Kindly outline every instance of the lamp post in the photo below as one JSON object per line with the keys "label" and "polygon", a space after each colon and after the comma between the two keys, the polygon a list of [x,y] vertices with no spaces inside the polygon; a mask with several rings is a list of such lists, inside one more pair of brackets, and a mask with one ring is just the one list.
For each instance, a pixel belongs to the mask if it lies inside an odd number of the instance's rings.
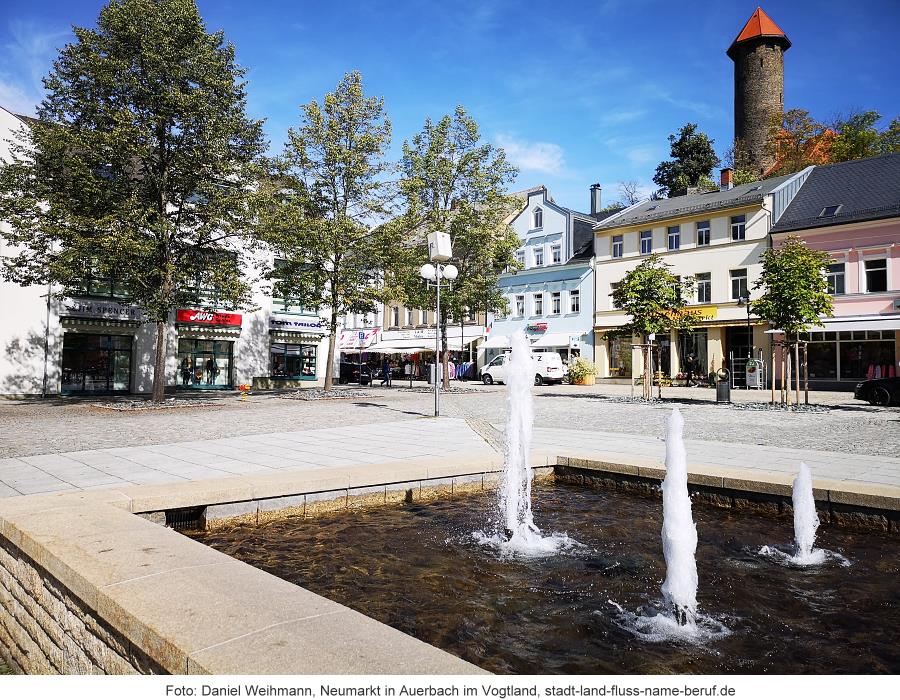
{"label": "lamp post", "polygon": [[738,307],[745,306],[747,311],[748,344],[749,342],[748,351],[748,359],[752,359],[754,346],[753,345],[753,340],[750,315],[750,300],[749,295],[738,297]]}
{"label": "lamp post", "polygon": [[441,328],[440,295],[442,278],[451,284],[457,278],[458,270],[454,265],[443,265],[439,263],[448,261],[452,255],[449,234],[437,231],[428,234],[429,259],[438,264],[425,263],[420,269],[420,276],[425,279],[428,286],[434,286],[436,291],[435,341],[434,384],[434,414],[437,418],[440,414],[439,364],[441,341]]}

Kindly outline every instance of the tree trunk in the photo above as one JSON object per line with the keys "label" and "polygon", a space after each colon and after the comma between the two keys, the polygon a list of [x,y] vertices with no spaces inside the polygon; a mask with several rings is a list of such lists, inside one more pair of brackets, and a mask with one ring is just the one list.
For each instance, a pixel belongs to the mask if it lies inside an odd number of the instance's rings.
{"label": "tree trunk", "polygon": [[333,385],[334,373],[333,369],[335,353],[337,321],[337,316],[334,305],[332,307],[329,328],[329,346],[328,350],[325,383],[324,387],[325,391],[330,391]]}
{"label": "tree trunk", "polygon": [[165,372],[167,323],[164,321],[157,321],[156,348],[152,389],[152,402],[157,403],[162,403],[165,399]]}

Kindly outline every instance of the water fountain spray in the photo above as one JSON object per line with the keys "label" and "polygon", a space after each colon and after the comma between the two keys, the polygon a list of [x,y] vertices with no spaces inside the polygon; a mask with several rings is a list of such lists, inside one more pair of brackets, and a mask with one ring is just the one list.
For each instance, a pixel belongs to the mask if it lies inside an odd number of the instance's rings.
{"label": "water fountain spray", "polygon": [[513,333],[511,340],[512,349],[509,370],[507,374],[507,397],[509,410],[506,428],[506,442],[504,470],[500,496],[502,523],[507,541],[518,537],[527,539],[530,534],[540,533],[534,523],[531,505],[531,490],[533,478],[529,457],[533,422],[533,400],[532,391],[534,371],[529,344],[522,330]]}
{"label": "water fountain spray", "polygon": [[666,604],[670,607],[677,623],[682,626],[693,625],[696,615],[697,603],[696,598],[698,579],[695,556],[697,541],[696,527],[692,519],[691,502],[688,490],[687,477],[686,452],[683,440],[684,421],[680,412],[675,408],[668,420],[666,439],[666,475],[662,484],[664,513],[662,533],[663,548],[667,569],[666,578],[661,589]]}
{"label": "water fountain spray", "polygon": [[811,472],[809,468],[805,463],[801,463],[799,472],[793,483],[792,499],[793,503],[793,513],[796,549],[795,560],[799,563],[817,563],[821,557],[814,554],[814,546],[817,530],[820,523],[816,510],[813,492]]}

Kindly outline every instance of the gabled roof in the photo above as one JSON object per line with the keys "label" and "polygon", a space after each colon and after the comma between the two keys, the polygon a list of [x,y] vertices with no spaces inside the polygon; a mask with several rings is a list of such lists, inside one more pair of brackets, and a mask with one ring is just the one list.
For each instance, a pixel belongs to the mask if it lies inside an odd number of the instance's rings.
{"label": "gabled roof", "polygon": [[744,26],[727,51],[727,55],[733,59],[735,47],[740,43],[764,37],[773,39],[782,43],[783,50],[790,48],[791,42],[780,28],[759,6]]}
{"label": "gabled roof", "polygon": [[638,225],[693,215],[699,217],[715,211],[759,203],[776,188],[795,175],[791,174],[736,186],[729,190],[697,193],[657,200],[648,200],[634,206],[608,222],[597,225],[594,230],[599,231]]}
{"label": "gabled roof", "polygon": [[[775,233],[794,231],[890,218],[900,217],[900,153],[815,167],[771,231]],[[832,207],[840,207],[833,212],[825,210]]]}

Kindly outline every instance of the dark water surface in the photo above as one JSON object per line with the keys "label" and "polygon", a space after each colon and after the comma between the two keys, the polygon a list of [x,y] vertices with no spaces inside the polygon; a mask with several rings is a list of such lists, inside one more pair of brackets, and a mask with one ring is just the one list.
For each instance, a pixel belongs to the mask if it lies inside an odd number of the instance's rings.
{"label": "dark water surface", "polygon": [[198,540],[243,561],[341,603],[491,671],[501,673],[900,673],[900,543],[890,536],[821,526],[816,545],[847,556],[852,566],[829,563],[814,569],[786,568],[755,554],[762,545],[790,546],[793,521],[694,504],[698,534],[699,610],[731,630],[725,638],[701,643],[682,640],[646,641],[629,629],[629,617],[660,604],[659,588],[665,574],[660,538],[662,501],[651,497],[585,489],[563,484],[536,485],[534,497],[535,522],[546,532],[564,532],[584,545],[579,551],[540,559],[500,559],[494,551],[476,544],[470,533],[489,527],[496,507],[494,494],[322,516],[314,519],[290,518],[257,527],[243,526],[221,531],[191,534]]}

